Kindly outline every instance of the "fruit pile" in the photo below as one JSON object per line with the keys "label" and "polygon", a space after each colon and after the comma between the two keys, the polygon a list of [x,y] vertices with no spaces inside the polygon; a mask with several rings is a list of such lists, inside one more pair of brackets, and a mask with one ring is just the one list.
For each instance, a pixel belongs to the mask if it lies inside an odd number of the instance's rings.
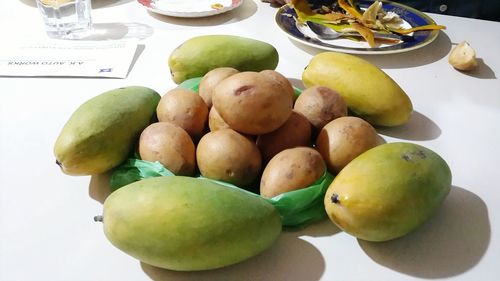
{"label": "fruit pile", "polygon": [[[182,60],[178,48],[173,54],[172,64],[179,68],[171,72],[180,85],[161,96],[152,89],[136,86],[115,89],[92,98],[77,109],[63,128],[55,144],[57,162],[65,173],[73,175],[92,175],[112,171],[122,184],[111,184],[113,191],[104,203],[102,220],[105,234],[112,244],[126,253],[146,263],[163,268],[184,271],[213,269],[243,261],[269,248],[279,236],[283,226],[301,226],[327,216],[344,231],[361,239],[372,241],[384,241],[400,237],[415,229],[431,216],[447,195],[451,184],[451,173],[445,161],[430,149],[411,143],[383,143],[374,126],[394,126],[404,124],[411,114],[412,106],[408,97],[398,85],[380,69],[366,61],[350,55],[328,52],[315,56],[303,72],[304,91],[296,90],[285,76],[274,70],[275,64],[242,69],[238,60],[221,60],[218,65],[198,67],[204,63],[192,56]],[[267,45],[263,49],[270,57],[276,54]],[[200,68],[204,69],[199,77],[192,77]],[[226,44],[241,38],[229,37]]]}

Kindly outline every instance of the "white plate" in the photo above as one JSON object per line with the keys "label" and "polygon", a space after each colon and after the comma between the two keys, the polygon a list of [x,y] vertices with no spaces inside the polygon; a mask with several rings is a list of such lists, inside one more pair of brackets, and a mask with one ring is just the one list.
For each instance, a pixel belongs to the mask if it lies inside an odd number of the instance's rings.
{"label": "white plate", "polygon": [[150,11],[160,14],[169,16],[190,18],[203,17],[215,15],[230,11],[240,6],[244,0],[138,0],[136,1]]}
{"label": "white plate", "polygon": [[[365,41],[355,41],[347,39],[323,40],[318,38],[306,25],[302,25],[297,22],[295,10],[290,5],[284,5],[276,12],[275,21],[279,28],[291,39],[306,45],[325,50],[336,51],[347,53],[360,54],[384,54],[399,53],[417,49],[427,45],[434,41],[439,34],[439,30],[425,30],[413,32],[412,36],[414,40],[410,42],[402,42],[395,44],[381,44],[371,48]],[[407,28],[430,24],[435,24],[434,20],[422,12],[399,3],[388,1],[382,1],[384,10],[394,12],[399,15],[404,22],[404,28]],[[357,2],[361,8],[366,8],[374,2],[373,0],[358,0]]]}

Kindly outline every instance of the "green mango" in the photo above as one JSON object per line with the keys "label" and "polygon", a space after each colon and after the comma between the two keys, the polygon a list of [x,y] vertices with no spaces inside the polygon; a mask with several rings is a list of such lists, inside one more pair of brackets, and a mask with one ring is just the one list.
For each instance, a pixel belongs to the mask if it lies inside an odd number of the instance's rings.
{"label": "green mango", "polygon": [[75,111],[62,129],[54,145],[54,152],[57,164],[59,164],[63,172],[70,175],[91,175],[103,173],[117,166],[125,160],[133,149],[138,138],[143,129],[149,125],[155,116],[156,108],[161,96],[153,90],[142,86],[129,86],[107,91],[88,100]]}
{"label": "green mango", "polygon": [[356,115],[364,119],[373,125],[388,126],[397,126],[406,123],[409,119],[413,111],[413,107],[410,99],[397,83],[389,76],[375,65],[361,58],[347,54],[335,52],[323,52],[313,57],[303,72],[302,77],[304,85],[308,88],[316,85],[325,86],[337,91],[344,99],[350,110]]}
{"label": "green mango", "polygon": [[126,253],[150,265],[177,271],[191,271],[212,269],[234,264],[254,256],[270,247],[281,233],[281,218],[275,207],[259,196],[203,179],[179,176],[168,176],[143,179],[125,186],[112,193],[106,200],[103,209],[103,220],[105,234],[112,244]]}
{"label": "green mango", "polygon": [[414,144],[402,142],[398,143],[387,143],[368,150],[353,160],[338,174],[329,187],[325,195],[324,201],[325,209],[330,219],[344,231],[360,239],[370,241],[384,241],[394,239],[405,235],[414,230],[431,216],[441,204],[449,192],[451,185],[451,172],[446,162],[434,152],[424,147]]}
{"label": "green mango", "polygon": [[170,55],[168,61],[173,81],[178,84],[188,79],[196,77],[202,77],[210,70],[221,67],[232,67],[240,71],[250,71],[273,70],[278,66],[279,56],[277,50],[270,44],[257,40],[238,36],[226,35],[205,35],[192,38],[186,41],[174,50]]}

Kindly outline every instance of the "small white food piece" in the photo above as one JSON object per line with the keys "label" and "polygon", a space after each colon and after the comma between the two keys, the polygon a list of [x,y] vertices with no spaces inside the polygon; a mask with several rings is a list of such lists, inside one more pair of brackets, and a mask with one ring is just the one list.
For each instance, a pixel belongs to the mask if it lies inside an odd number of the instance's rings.
{"label": "small white food piece", "polygon": [[469,71],[474,69],[478,66],[474,49],[465,41],[463,41],[453,48],[449,56],[448,60],[450,64],[455,68],[459,70],[465,71]]}

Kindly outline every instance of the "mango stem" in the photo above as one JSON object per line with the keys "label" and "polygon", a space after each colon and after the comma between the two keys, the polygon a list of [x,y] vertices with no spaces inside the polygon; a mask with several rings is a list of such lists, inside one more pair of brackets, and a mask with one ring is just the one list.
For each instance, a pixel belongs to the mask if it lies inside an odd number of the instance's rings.
{"label": "mango stem", "polygon": [[334,194],[336,193],[332,194],[331,199],[332,203],[336,203],[334,204],[340,203],[340,202],[338,194]]}

